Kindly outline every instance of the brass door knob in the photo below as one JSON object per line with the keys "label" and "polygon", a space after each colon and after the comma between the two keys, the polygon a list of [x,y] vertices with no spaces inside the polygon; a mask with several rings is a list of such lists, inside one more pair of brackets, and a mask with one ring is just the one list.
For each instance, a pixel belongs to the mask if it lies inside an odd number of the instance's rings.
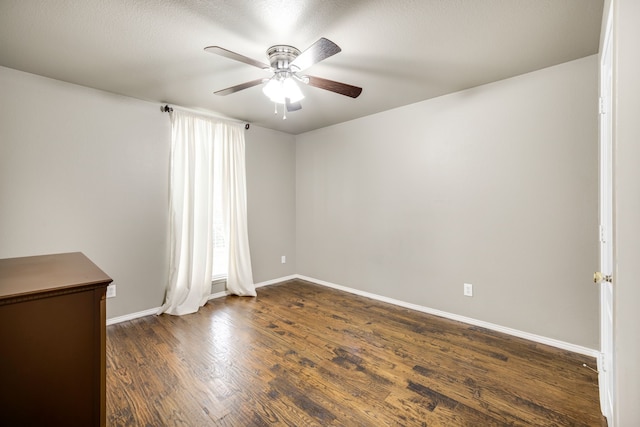
{"label": "brass door knob", "polygon": [[612,276],[610,275],[604,275],[600,272],[595,272],[593,276],[594,282],[594,283],[598,284],[604,281],[605,282],[612,283]]}

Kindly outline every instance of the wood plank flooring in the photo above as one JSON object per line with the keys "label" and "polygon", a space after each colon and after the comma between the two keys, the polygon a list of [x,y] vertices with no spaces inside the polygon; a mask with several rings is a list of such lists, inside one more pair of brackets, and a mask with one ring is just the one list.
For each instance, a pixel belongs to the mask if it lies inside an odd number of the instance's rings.
{"label": "wood plank flooring", "polygon": [[599,409],[597,374],[581,365],[596,366],[593,359],[484,329],[417,312],[305,282],[294,280],[258,289],[258,298],[229,297],[210,301],[196,314],[184,316],[151,316],[107,327],[107,425],[112,426],[493,426],[606,426]]}

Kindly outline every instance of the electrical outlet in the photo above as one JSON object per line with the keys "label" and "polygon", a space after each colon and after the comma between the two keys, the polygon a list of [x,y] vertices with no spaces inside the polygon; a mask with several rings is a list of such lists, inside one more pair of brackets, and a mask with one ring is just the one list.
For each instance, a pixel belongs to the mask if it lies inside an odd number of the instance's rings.
{"label": "electrical outlet", "polygon": [[463,292],[464,296],[469,296],[469,297],[473,296],[473,285],[471,284],[465,283]]}
{"label": "electrical outlet", "polygon": [[286,263],[286,256],[282,255],[284,256],[281,256],[281,263],[284,264]]}
{"label": "electrical outlet", "polygon": [[106,297],[107,298],[111,298],[116,297],[116,286],[115,284],[111,284],[107,286]]}

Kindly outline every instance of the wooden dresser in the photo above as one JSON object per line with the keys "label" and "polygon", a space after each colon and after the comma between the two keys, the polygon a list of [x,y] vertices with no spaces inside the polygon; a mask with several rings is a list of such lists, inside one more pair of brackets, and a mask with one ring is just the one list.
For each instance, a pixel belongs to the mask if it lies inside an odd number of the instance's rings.
{"label": "wooden dresser", "polygon": [[81,253],[62,254],[6,259],[0,259],[0,425],[13,426],[105,426],[105,349],[106,327],[105,298],[106,287],[113,280]]}

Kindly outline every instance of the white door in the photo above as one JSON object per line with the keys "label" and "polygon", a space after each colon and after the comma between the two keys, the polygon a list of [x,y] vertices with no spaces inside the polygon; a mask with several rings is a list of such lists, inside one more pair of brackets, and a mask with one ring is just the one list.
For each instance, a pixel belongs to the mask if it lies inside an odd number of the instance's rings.
{"label": "white door", "polygon": [[612,191],[612,127],[613,123],[612,112],[612,50],[613,46],[612,29],[612,13],[609,9],[600,64],[600,198],[599,202],[600,230],[600,274],[596,279],[600,287],[600,325],[601,359],[599,363],[599,376],[600,398],[602,412],[607,418],[609,427],[613,427],[614,378],[613,371],[613,290],[611,277],[613,272]]}

